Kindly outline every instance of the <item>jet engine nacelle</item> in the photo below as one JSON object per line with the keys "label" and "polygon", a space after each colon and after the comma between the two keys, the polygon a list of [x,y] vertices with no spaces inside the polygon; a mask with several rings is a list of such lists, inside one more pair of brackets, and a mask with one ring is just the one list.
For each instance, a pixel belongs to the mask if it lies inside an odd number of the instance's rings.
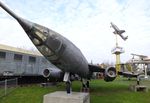
{"label": "jet engine nacelle", "polygon": [[46,78],[52,77],[55,78],[61,78],[63,74],[61,70],[56,70],[53,68],[47,68],[43,70],[42,75]]}
{"label": "jet engine nacelle", "polygon": [[112,81],[116,78],[117,74],[116,69],[115,67],[109,67],[105,69],[104,76],[104,80],[107,82]]}

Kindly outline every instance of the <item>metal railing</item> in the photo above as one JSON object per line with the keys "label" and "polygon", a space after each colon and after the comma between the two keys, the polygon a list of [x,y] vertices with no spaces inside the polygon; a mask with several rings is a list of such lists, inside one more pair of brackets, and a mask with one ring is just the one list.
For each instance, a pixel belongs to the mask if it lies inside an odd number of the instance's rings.
{"label": "metal railing", "polygon": [[16,78],[14,79],[6,79],[2,81],[0,81],[0,97],[6,96],[6,95],[10,93],[17,88],[18,84],[18,79]]}

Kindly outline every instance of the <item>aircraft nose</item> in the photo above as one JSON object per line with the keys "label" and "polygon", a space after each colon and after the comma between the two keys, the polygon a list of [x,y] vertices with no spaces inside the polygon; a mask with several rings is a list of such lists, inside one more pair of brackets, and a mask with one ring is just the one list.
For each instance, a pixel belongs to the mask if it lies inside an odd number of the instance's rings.
{"label": "aircraft nose", "polygon": [[22,18],[17,15],[6,6],[1,2],[0,3],[0,7],[2,8],[9,14],[16,19],[26,32],[30,30],[32,27],[33,22],[32,24],[31,22],[26,20]]}
{"label": "aircraft nose", "polygon": [[31,31],[33,23],[27,20],[20,18],[17,20],[19,23],[23,28],[26,33],[29,33],[27,32]]}

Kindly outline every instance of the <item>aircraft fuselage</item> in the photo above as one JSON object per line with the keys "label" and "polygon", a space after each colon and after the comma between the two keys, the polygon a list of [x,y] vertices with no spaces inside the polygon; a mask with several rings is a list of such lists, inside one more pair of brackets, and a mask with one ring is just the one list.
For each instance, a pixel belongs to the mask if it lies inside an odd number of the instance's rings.
{"label": "aircraft fuselage", "polygon": [[67,72],[74,73],[80,75],[82,77],[87,77],[89,73],[88,64],[87,60],[85,58],[79,49],[71,42],[67,39],[61,35],[45,27],[41,26],[37,24],[34,24],[31,29],[30,31],[26,31],[29,33],[27,33],[29,37],[40,52],[52,63],[62,70],[62,71]]}

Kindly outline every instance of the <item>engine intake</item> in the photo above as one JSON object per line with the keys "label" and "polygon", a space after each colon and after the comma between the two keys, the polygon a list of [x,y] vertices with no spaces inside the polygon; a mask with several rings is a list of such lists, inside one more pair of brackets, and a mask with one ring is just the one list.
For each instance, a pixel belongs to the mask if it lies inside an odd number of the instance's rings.
{"label": "engine intake", "polygon": [[116,69],[115,67],[109,67],[105,69],[104,76],[104,80],[107,82],[112,81],[116,78],[117,74]]}
{"label": "engine intake", "polygon": [[47,68],[43,70],[43,74],[42,75],[46,78],[52,77],[57,78],[61,78],[62,74],[62,71],[54,69],[55,68]]}
{"label": "engine intake", "polygon": [[43,72],[43,76],[46,78],[50,76],[50,70],[48,69],[44,69]]}

